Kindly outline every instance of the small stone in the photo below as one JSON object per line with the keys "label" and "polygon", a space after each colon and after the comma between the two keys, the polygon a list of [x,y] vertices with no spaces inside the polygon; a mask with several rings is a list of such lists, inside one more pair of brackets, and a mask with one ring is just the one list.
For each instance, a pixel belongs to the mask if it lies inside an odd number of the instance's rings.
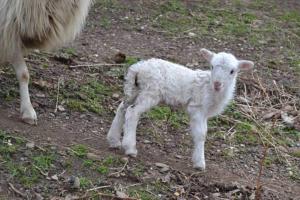
{"label": "small stone", "polygon": [[221,196],[220,195],[220,193],[213,193],[212,196],[214,198]]}
{"label": "small stone", "polygon": [[169,167],[169,166],[163,163],[155,163],[155,167],[156,166],[160,168],[162,168]]}
{"label": "small stone", "polygon": [[51,179],[57,181],[59,180],[58,176],[56,174],[52,176],[51,175]]}
{"label": "small stone", "polygon": [[120,98],[120,95],[118,93],[114,93],[112,96],[113,99],[117,99],[116,100]]}
{"label": "small stone", "polygon": [[191,32],[189,32],[188,35],[190,37],[195,37],[197,35],[195,33]]}
{"label": "small stone", "polygon": [[41,194],[37,193],[35,193],[35,197],[37,197],[34,199],[39,200],[43,200],[44,199]]}
{"label": "small stone", "polygon": [[35,146],[34,142],[28,142],[27,144],[26,142],[26,147],[30,149],[33,149]]}
{"label": "small stone", "polygon": [[143,143],[146,144],[151,144],[152,142],[148,140],[144,140]]}
{"label": "small stone", "polygon": [[41,98],[45,98],[46,96],[46,95],[42,93],[38,93],[37,92],[36,97]]}
{"label": "small stone", "polygon": [[68,182],[71,188],[75,189],[79,189],[80,187],[80,179],[79,178],[75,176],[71,176],[68,180]]}
{"label": "small stone", "polygon": [[57,109],[59,110],[57,111],[64,112],[65,110],[65,109],[62,105],[58,105]]}
{"label": "small stone", "polygon": [[127,196],[124,192],[118,191],[117,190],[116,194],[118,198],[129,198],[128,195]]}
{"label": "small stone", "polygon": [[87,158],[93,160],[101,160],[99,156],[93,153],[87,153]]}
{"label": "small stone", "polygon": [[167,165],[163,163],[155,163],[155,166],[159,167],[160,169],[161,167],[160,172],[166,172],[170,170],[170,167]]}

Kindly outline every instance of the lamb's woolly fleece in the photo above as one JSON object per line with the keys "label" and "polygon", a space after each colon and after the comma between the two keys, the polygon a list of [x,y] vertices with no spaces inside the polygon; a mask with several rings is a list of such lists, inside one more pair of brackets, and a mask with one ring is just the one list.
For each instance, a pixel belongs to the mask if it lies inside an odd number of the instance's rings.
{"label": "lamb's woolly fleece", "polygon": [[[195,106],[201,108],[202,113],[207,116],[210,117],[214,116],[222,112],[227,103],[232,99],[235,85],[235,79],[233,79],[232,83],[221,92],[215,92],[211,83],[211,71],[192,70],[181,65],[159,59],[153,58],[148,60],[138,62],[130,67],[127,74],[125,83],[124,92],[126,97],[125,102],[130,99],[135,99],[139,92],[143,92],[147,93],[145,98],[153,97],[154,98],[159,98],[159,101],[171,105],[176,106],[180,105],[184,107],[191,106]],[[137,88],[134,82],[136,79],[138,86]]]}

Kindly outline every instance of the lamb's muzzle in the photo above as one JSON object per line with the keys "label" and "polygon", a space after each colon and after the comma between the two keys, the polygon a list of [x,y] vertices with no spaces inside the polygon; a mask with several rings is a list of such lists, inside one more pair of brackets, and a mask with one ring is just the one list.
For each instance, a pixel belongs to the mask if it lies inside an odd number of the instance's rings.
{"label": "lamb's muzzle", "polygon": [[[110,147],[116,148],[122,146],[126,154],[132,156],[137,156],[136,141],[136,130],[139,118],[143,112],[147,111],[161,102],[170,105],[180,105],[184,107],[189,115],[190,119],[190,126],[195,146],[192,158],[194,168],[205,169],[205,164],[204,147],[207,130],[207,121],[208,119],[221,113],[229,102],[233,97],[235,88],[237,75],[240,70],[250,70],[254,65],[252,61],[238,60],[231,54],[222,52],[217,54],[205,49],[201,49],[200,52],[205,59],[213,66],[211,71],[192,70],[183,66],[159,59],[154,58],[136,63],[129,68],[126,78],[124,89],[125,96],[124,100],[118,107],[117,112],[107,136]],[[124,136],[121,143],[121,134],[124,130]]]}

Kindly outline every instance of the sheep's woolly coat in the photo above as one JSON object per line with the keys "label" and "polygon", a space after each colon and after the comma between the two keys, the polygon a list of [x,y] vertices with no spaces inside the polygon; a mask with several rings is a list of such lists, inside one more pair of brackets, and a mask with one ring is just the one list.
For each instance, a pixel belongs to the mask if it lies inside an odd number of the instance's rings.
{"label": "sheep's woolly coat", "polygon": [[160,59],[153,58],[148,60],[139,62],[131,66],[128,71],[124,88],[125,97],[125,101],[130,101],[127,103],[131,104],[139,93],[140,92],[147,93],[142,95],[146,98],[152,97],[155,99],[159,98],[160,102],[175,106],[179,105],[185,107],[190,106],[199,107],[206,116],[211,117],[217,115],[222,112],[225,107],[232,98],[234,93],[235,81],[227,87],[225,91],[218,93],[214,92],[211,86],[211,71],[192,70],[183,66]]}
{"label": "sheep's woolly coat", "polygon": [[22,49],[23,53],[32,48],[49,50],[56,47],[60,46],[65,43],[74,39],[75,37],[80,31],[87,15],[90,6],[93,0],[0,0],[0,62],[8,61],[13,58],[14,54]]}

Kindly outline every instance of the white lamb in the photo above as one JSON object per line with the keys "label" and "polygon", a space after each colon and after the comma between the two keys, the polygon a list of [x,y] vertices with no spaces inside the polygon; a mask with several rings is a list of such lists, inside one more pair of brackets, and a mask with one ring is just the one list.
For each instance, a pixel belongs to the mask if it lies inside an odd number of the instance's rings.
{"label": "white lamb", "polygon": [[[238,60],[231,54],[222,52],[217,54],[205,49],[201,49],[201,54],[211,65],[211,71],[192,70],[180,65],[159,59],[154,58],[136,63],[129,68],[124,88],[125,98],[123,102],[118,106],[117,112],[107,136],[110,147],[115,148],[122,146],[126,154],[134,157],[137,155],[136,142],[136,129],[140,115],[161,102],[171,105],[180,105],[185,107],[190,119],[190,126],[195,146],[192,158],[194,167],[200,169],[205,169],[204,147],[207,129],[207,121],[208,119],[221,113],[229,102],[233,97],[235,88],[237,75],[240,70],[249,70],[254,66],[254,62],[243,60]],[[124,135],[122,143],[120,142],[122,130],[124,128]]]}
{"label": "white lamb", "polygon": [[29,79],[29,73],[23,57],[27,52],[33,49],[37,49],[50,50],[74,39],[76,35],[80,32],[87,16],[89,8],[93,1],[94,0],[0,0],[0,63],[8,62],[12,64],[16,72],[17,78],[19,82],[21,103],[20,109],[22,120],[30,124],[35,124],[37,120],[36,113],[31,103],[28,87]]}

